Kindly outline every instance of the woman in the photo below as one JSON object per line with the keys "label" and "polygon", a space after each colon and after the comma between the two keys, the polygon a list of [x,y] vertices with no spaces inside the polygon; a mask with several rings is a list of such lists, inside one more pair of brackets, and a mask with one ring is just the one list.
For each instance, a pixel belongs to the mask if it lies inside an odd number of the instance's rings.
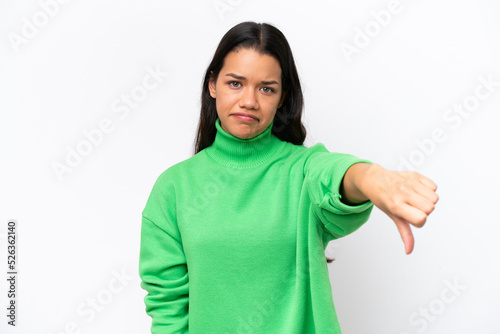
{"label": "woman", "polygon": [[302,145],[307,134],[301,122],[303,96],[292,53],[284,35],[272,25],[244,22],[235,26],[224,35],[206,72],[202,90],[202,104],[195,151],[193,156],[168,168],[157,178],[142,214],[141,246],[139,270],[142,288],[149,292],[145,297],[146,311],[152,318],[151,333],[341,333],[335,310],[324,252],[328,242],[354,232],[367,221],[375,204],[395,222],[403,240],[407,254],[412,252],[414,241],[410,226],[422,227],[437,201],[436,185],[429,179],[415,172],[389,171],[378,165],[351,155],[329,152],[321,142],[309,148]]}

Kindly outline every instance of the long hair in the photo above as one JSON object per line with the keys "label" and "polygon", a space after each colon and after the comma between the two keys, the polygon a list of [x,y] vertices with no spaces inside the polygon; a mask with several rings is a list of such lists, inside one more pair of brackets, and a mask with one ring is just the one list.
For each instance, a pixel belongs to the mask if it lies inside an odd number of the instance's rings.
{"label": "long hair", "polygon": [[280,139],[298,145],[302,145],[306,137],[306,130],[301,120],[304,101],[301,86],[291,49],[283,33],[271,24],[247,21],[238,24],[230,29],[222,38],[206,71],[203,81],[201,99],[201,109],[194,150],[194,155],[213,143],[216,133],[215,122],[217,115],[215,99],[211,97],[208,85],[210,79],[216,80],[223,66],[225,57],[230,52],[242,48],[252,48],[260,53],[274,57],[281,64],[282,94],[286,94],[282,106],[277,109],[271,132]]}
{"label": "long hair", "polygon": [[[287,40],[283,33],[271,24],[248,21],[237,24],[233,27],[223,36],[205,73],[202,83],[201,108],[196,138],[194,144],[194,155],[213,144],[216,133],[215,122],[218,116],[216,108],[216,101],[210,94],[208,83],[212,78],[215,82],[223,66],[226,55],[241,48],[254,49],[261,54],[272,56],[279,62],[281,69],[282,93],[285,97],[281,107],[277,109],[271,132],[281,140],[297,145],[302,145],[306,137],[306,130],[302,123],[302,113],[304,102],[301,86],[291,49]],[[327,257],[327,263],[334,260]]]}

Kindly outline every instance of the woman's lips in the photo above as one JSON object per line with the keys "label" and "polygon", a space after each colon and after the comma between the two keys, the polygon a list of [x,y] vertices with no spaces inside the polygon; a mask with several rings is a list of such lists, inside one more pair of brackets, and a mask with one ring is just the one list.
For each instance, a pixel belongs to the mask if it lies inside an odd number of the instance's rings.
{"label": "woman's lips", "polygon": [[257,121],[256,119],[250,116],[248,116],[241,114],[233,114],[233,116],[234,116],[240,120],[248,122],[253,122]]}

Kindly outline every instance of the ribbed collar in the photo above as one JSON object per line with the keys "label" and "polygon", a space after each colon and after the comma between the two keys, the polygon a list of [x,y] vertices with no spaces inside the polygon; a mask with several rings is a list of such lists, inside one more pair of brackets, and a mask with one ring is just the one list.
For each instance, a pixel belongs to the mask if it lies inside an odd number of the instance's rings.
{"label": "ribbed collar", "polygon": [[257,166],[263,163],[279,153],[283,148],[287,144],[272,133],[273,120],[267,129],[259,135],[249,139],[241,139],[225,131],[220,124],[220,119],[217,117],[215,125],[217,131],[214,141],[211,146],[207,147],[206,151],[209,156],[217,162],[227,166],[239,168],[245,168]]}

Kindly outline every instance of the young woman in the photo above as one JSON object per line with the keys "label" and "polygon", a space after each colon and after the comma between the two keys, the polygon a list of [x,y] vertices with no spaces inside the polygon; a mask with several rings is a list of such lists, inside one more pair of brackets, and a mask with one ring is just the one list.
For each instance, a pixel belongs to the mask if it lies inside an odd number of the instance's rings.
{"label": "young woman", "polygon": [[322,333],[341,333],[333,301],[327,265],[324,252],[328,242],[354,232],[368,220],[374,204],[395,222],[404,243],[407,255],[412,252],[414,241],[410,226],[422,227],[437,201],[436,185],[429,179],[415,172],[389,171],[379,165],[347,154],[329,152],[321,142],[309,148],[302,145],[306,136],[306,130],[301,122],[303,99],[299,79],[290,47],[284,35],[273,25],[244,22],[235,26],[224,35],[206,72],[202,88],[201,110],[194,155],[168,168],[157,178],[142,214],[142,223],[139,273],[142,280],[141,285],[148,293],[145,297],[146,313],[152,317],[151,333],[232,333]]}

